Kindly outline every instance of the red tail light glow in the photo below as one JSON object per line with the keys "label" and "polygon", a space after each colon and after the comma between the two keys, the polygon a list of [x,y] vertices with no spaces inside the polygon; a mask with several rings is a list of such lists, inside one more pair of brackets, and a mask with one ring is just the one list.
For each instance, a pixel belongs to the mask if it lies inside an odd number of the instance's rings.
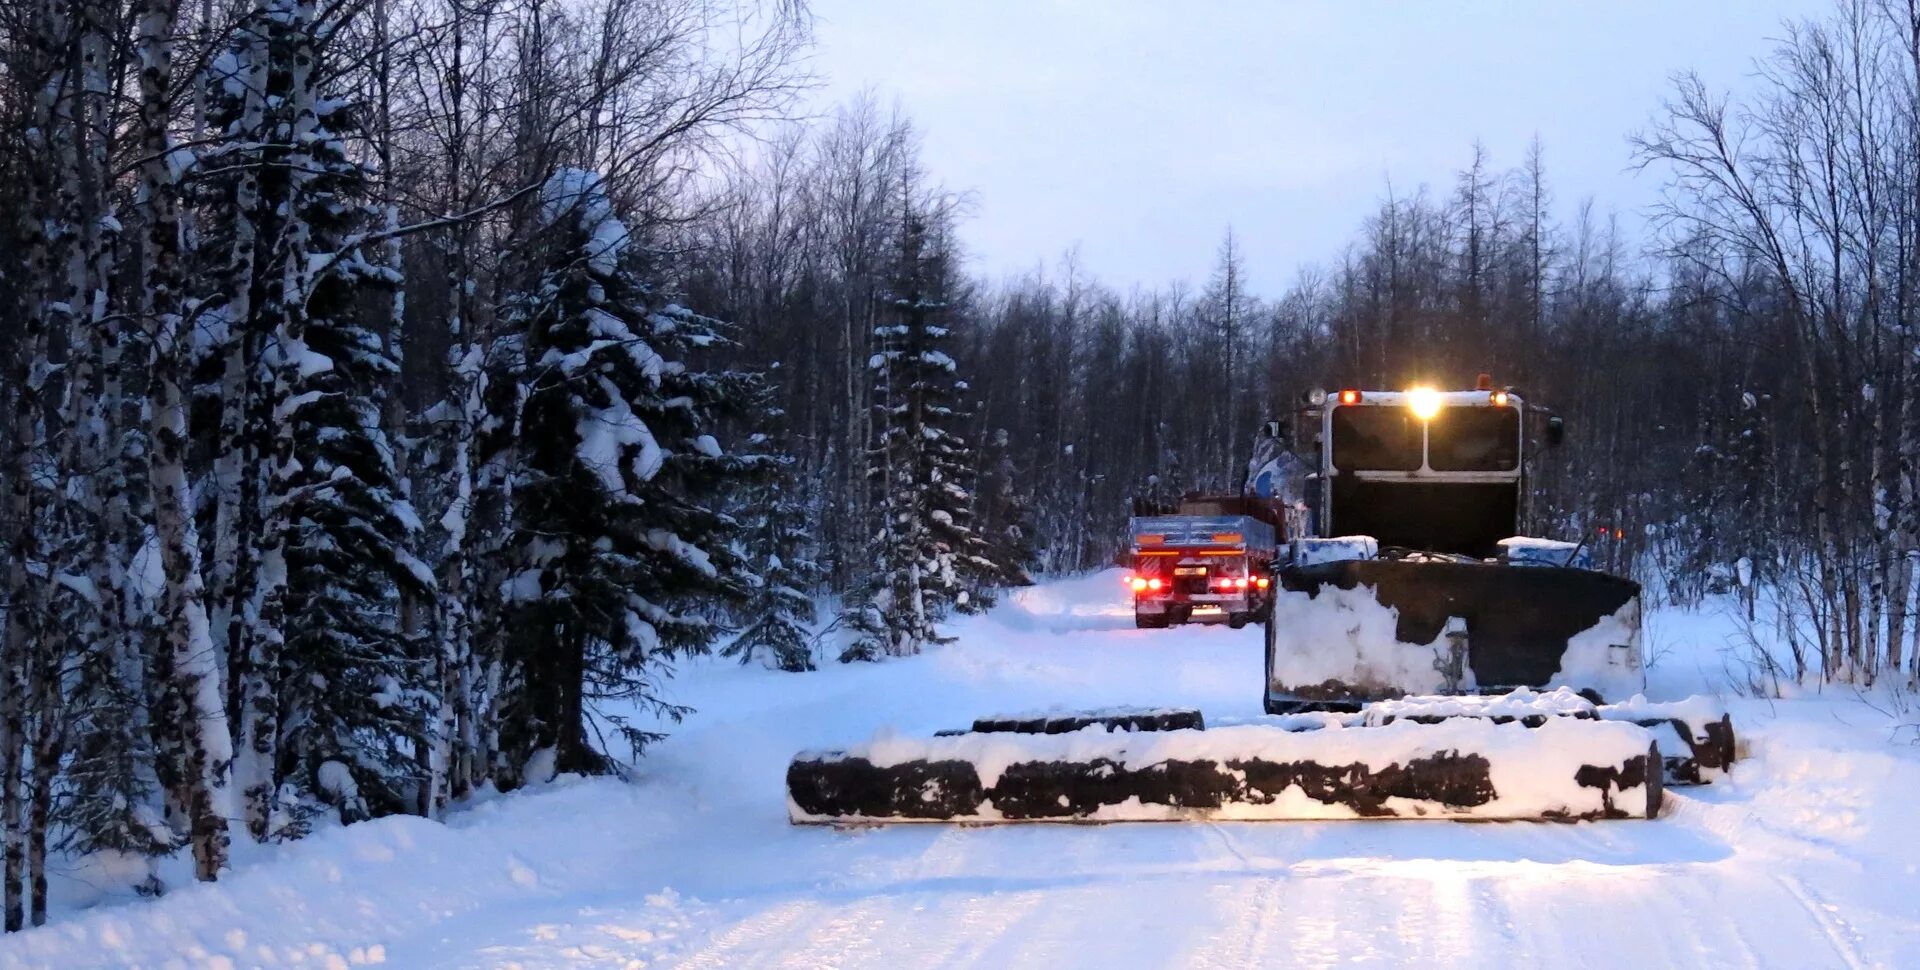
{"label": "red tail light glow", "polygon": [[1150,590],[1158,590],[1161,588],[1162,584],[1161,580],[1157,578],[1153,578],[1146,581],[1147,588]]}

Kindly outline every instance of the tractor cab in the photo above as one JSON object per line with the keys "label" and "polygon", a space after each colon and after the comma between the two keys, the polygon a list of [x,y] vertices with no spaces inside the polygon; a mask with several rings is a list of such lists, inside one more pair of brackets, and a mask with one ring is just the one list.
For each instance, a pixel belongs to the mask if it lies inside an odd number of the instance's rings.
{"label": "tractor cab", "polygon": [[1487,387],[1470,391],[1409,390],[1399,392],[1344,390],[1311,403],[1306,418],[1318,426],[1316,461],[1319,487],[1315,505],[1320,535],[1371,535],[1381,548],[1486,559],[1498,554],[1500,541],[1519,533],[1524,501],[1527,406],[1517,393]]}

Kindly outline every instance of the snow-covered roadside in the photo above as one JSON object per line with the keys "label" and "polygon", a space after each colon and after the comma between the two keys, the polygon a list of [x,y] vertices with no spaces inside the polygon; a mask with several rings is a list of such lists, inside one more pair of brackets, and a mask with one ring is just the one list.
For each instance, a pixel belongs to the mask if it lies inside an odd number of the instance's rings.
{"label": "snow-covered roadside", "polygon": [[[672,698],[700,709],[644,762],[635,782],[572,780],[470,806],[446,826],[404,818],[363,824],[241,858],[240,870],[216,886],[185,886],[159,902],[113,900],[86,912],[70,879],[55,926],[0,940],[0,966],[240,966],[995,966],[1494,965],[1920,966],[1920,851],[1905,815],[1920,798],[1920,750],[1852,695],[1729,704],[1749,750],[1728,784],[1668,793],[1676,807],[1661,821],[1579,824],[1237,823],[1118,826],[903,827],[853,831],[790,827],[781,779],[793,752],[868,741],[881,726],[921,735],[1000,710],[1141,705],[1198,706],[1214,725],[1259,717],[1259,631],[1216,628],[1134,631],[1118,578],[1110,573],[1024,590],[992,614],[962,622],[959,643],[914,660],[795,676],[704,661],[684,670]],[[1720,678],[1718,650],[1731,627],[1714,616],[1653,613],[1654,696],[1682,696]]]}

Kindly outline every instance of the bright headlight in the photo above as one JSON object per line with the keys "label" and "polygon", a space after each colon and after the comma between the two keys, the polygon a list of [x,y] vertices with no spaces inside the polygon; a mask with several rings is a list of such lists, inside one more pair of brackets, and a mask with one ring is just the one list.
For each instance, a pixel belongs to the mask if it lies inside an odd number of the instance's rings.
{"label": "bright headlight", "polygon": [[1440,392],[1430,388],[1412,388],[1407,393],[1408,404],[1414,415],[1423,421],[1428,421],[1437,415],[1444,405]]}

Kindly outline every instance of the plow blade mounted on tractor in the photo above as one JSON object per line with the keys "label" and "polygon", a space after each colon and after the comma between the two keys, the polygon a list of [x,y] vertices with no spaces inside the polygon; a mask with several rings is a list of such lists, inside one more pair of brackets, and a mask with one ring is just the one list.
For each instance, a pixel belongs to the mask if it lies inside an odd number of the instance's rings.
{"label": "plow blade mounted on tractor", "polygon": [[1268,713],[1357,708],[1361,703],[1413,694],[1451,694],[1505,691],[1520,687],[1571,686],[1592,698],[1624,699],[1644,690],[1639,640],[1639,585],[1629,580],[1584,569],[1471,562],[1367,559],[1327,562],[1281,569],[1267,645]]}

